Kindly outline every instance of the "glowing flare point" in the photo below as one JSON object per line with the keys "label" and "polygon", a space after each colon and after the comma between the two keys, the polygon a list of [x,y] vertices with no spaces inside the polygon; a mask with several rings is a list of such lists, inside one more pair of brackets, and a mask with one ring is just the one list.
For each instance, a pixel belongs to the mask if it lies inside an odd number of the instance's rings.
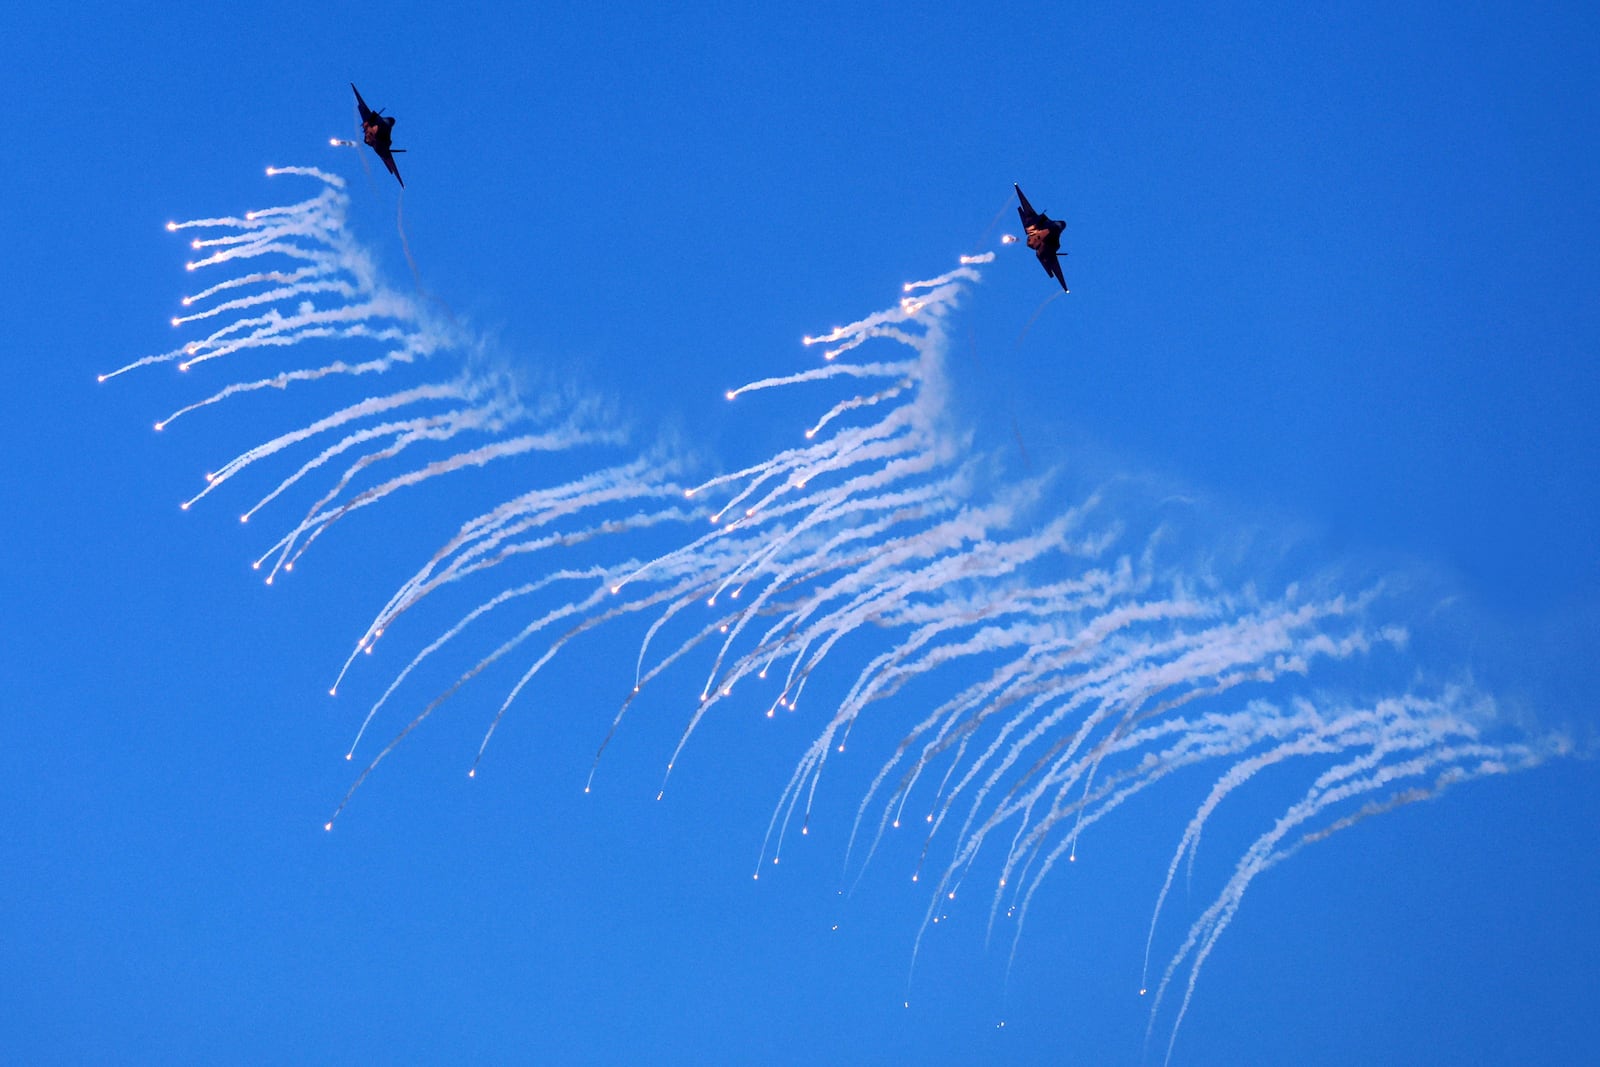
{"label": "glowing flare point", "polygon": [[331,820],[324,824],[324,831],[332,831],[333,825]]}
{"label": "glowing flare point", "polygon": [[166,229],[170,232],[175,232],[178,228],[177,222],[169,221],[166,225]]}

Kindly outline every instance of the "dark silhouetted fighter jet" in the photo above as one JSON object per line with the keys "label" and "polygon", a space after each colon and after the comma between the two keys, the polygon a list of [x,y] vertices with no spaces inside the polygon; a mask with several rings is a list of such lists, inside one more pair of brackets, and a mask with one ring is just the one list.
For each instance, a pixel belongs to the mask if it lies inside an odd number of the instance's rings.
{"label": "dark silhouetted fighter jet", "polygon": [[377,112],[368,108],[356,87],[351,83],[359,108],[365,143],[374,149],[389,171],[393,174],[403,188],[404,184],[393,158],[393,153],[406,150],[391,148],[392,129],[396,121],[394,117],[383,116],[380,108]]}
{"label": "dark silhouetted fighter jet", "polygon": [[1035,212],[1019,185],[1013,184],[1020,202],[1018,212],[1025,232],[1027,245],[1035,251],[1038,259],[1045,271],[1059,282],[1063,291],[1069,291],[1059,262],[1060,236],[1066,225],[1064,221],[1052,220],[1042,212]]}

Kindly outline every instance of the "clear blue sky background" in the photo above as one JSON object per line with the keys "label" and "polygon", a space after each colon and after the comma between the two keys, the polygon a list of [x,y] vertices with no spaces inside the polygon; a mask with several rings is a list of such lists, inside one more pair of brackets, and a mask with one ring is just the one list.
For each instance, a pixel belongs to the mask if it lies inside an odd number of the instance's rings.
{"label": "clear blue sky background", "polygon": [[[910,945],[926,900],[891,856],[847,899],[834,893],[851,800],[774,878],[748,879],[771,805],[809,732],[798,720],[781,736],[730,719],[698,739],[665,804],[653,800],[679,712],[631,725],[589,798],[580,784],[632,666],[626,641],[575,655],[497,737],[490,774],[464,779],[492,694],[402,749],[331,836],[320,825],[352,779],[342,753],[366,705],[323,695],[344,652],[386,594],[474,508],[519,489],[490,478],[386,509],[331,533],[292,581],[267,590],[246,569],[266,530],[237,524],[238,497],[180,514],[204,470],[293,418],[263,402],[156,436],[148,425],[189,397],[166,372],[95,386],[94,374],[170,346],[187,248],[162,223],[283,203],[294,194],[265,165],[323,165],[348,177],[361,235],[402,285],[393,181],[327,140],[355,132],[348,81],[400,119],[406,231],[425,283],[511,361],[614,401],[646,438],[665,426],[715,468],[788,438],[752,425],[793,403],[728,408],[723,388],[810,365],[798,338],[892,303],[903,280],[936,274],[988,240],[1014,180],[1068,226],[1070,285],[1018,340],[1050,285],[1024,249],[1003,250],[955,322],[957,407],[984,441],[1022,440],[1034,465],[1065,464],[1089,480],[1130,473],[1209,501],[1216,525],[1300,537],[1307,565],[1397,574],[1452,605],[1419,645],[1474,677],[1513,713],[1590,739],[1600,685],[1600,371],[1600,19],[1592,5],[1151,6],[814,4],[779,14],[592,3],[576,14],[485,4],[464,15],[436,5],[98,5],[0,14],[0,241],[6,345],[1,591],[0,1059],[28,1062],[1139,1062],[1145,1016],[1136,992],[1145,921],[1189,797],[1165,794],[1101,831],[1078,869],[1049,883],[1010,976],[974,916],[927,949],[903,1009]],[[1473,784],[1330,839],[1263,878],[1212,961],[1176,1049],[1178,1063],[1559,1063],[1591,1057],[1600,985],[1600,782],[1588,761]]]}

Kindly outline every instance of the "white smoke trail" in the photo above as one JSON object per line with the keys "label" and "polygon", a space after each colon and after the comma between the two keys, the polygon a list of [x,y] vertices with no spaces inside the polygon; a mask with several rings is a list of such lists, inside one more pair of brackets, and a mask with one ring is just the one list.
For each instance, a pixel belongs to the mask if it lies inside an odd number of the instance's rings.
{"label": "white smoke trail", "polygon": [[[493,617],[510,628],[485,654],[467,652],[451,683],[405,720],[358,775],[333,818],[392,750],[440,707],[503,662],[517,665],[471,762],[474,774],[497,725],[555,656],[591,631],[633,622],[640,628],[633,686],[599,745],[596,765],[636,699],[698,656],[696,700],[665,763],[662,791],[701,723],[751,686],[768,683],[758,705],[769,717],[805,702],[829,708],[777,796],[756,863],[778,862],[794,822],[808,835],[826,771],[867,715],[890,719],[901,739],[865,787],[843,853],[864,869],[910,812],[922,815],[922,841],[910,877],[934,885],[911,958],[969,877],[993,887],[988,925],[1014,918],[1011,954],[1047,876],[1126,801],[1190,768],[1216,768],[1156,884],[1143,962],[1146,977],[1179,866],[1194,863],[1205,827],[1264,771],[1304,768],[1311,785],[1254,843],[1168,960],[1151,1003],[1150,1028],[1185,966],[1184,992],[1170,1025],[1169,1057],[1204,963],[1256,878],[1306,845],[1462,781],[1530,767],[1567,751],[1559,739],[1502,739],[1489,701],[1469,688],[1427,684],[1421,666],[1405,663],[1406,627],[1384,618],[1383,588],[1264,591],[1258,575],[1229,586],[1104,492],[1062,508],[1055,475],[1014,483],[949,427],[945,404],[946,323],[993,255],[986,252],[935,278],[908,283],[896,305],[803,341],[822,348],[822,365],[759,378],[725,393],[757,404],[774,390],[826,393],[800,443],[685,488],[671,456],[605,462],[570,480],[530,489],[469,519],[380,606],[334,679],[334,691],[403,618],[423,618],[435,592],[473,581],[478,602],[424,639],[367,710],[346,758],[424,664],[454,654]],[[340,518],[436,477],[535,453],[622,444],[621,435],[583,403],[524,405],[510,380],[477,370],[471,343],[383,285],[345,225],[342,181],[309,168],[276,169],[323,182],[318,196],[286,207],[169,225],[203,231],[191,269],[246,268],[187,297],[176,325],[206,324],[207,336],[103,376],[169,361],[186,370],[245,353],[318,344],[381,346],[380,354],[243,377],[176,411],[158,426],[241,395],[395,372],[448,352],[464,358],[442,379],[362,397],[245,451],[213,473],[187,507],[249,469],[316,440],[321,443],[241,517],[247,519],[313,476],[338,473],[261,559],[284,571]],[[400,456],[429,448],[441,452],[398,471]],[[873,357],[855,364],[838,358],[871,345]],[[662,549],[663,530],[685,529]]]}
{"label": "white smoke trail", "polygon": [[[1266,766],[1362,751],[1381,716],[1399,716],[1417,754],[1390,767],[1377,760],[1357,785],[1319,786],[1302,820],[1409,774],[1416,761],[1455,768],[1437,787],[1465,780],[1489,766],[1530,767],[1556,747],[1456,743],[1471,727],[1450,699],[1419,693],[1384,699],[1381,712],[1351,712],[1320,697],[1294,697],[1287,713],[1265,697],[1287,679],[1312,677],[1320,666],[1396,653],[1406,643],[1404,628],[1370,618],[1379,592],[1308,599],[1291,586],[1278,601],[1207,585],[1178,561],[1160,566],[1157,534],[1136,553],[1113,552],[1126,535],[1116,519],[1094,529],[1099,499],[1026,529],[1047,488],[1039,482],[985,503],[966,462],[952,461],[938,424],[945,319],[977,271],[966,265],[948,275],[911,285],[918,297],[806,342],[828,345],[823,368],[762,378],[727,393],[730,399],[774,389],[816,388],[843,380],[894,380],[889,388],[832,402],[799,446],[684,491],[691,500],[721,493],[711,530],[644,564],[620,562],[606,572],[611,597],[640,582],[650,589],[597,614],[601,590],[553,606],[464,674],[445,696],[560,620],[581,620],[547,648],[509,690],[487,733],[549,659],[585,630],[640,611],[657,612],[642,641],[634,691],[612,724],[607,743],[641,689],[714,639],[698,701],[665,765],[669,778],[699,724],[746,680],[762,681],[784,660],[789,664],[765,713],[791,709],[840,648],[855,641],[866,656],[779,794],[758,863],[778,862],[793,819],[806,834],[825,768],[862,715],[930,676],[950,676],[956,694],[908,731],[861,801],[850,847],[875,801],[883,807],[868,859],[928,772],[944,767],[927,806],[923,859],[953,816],[952,843],[912,956],[996,833],[1006,829],[989,917],[1014,916],[1013,952],[1036,893],[1061,858],[1074,859],[1080,837],[1130,798],[1188,767],[1216,763],[1226,767],[1184,832],[1151,916],[1151,946],[1177,864],[1197,850],[1201,830],[1220,804]],[[1252,879],[1284,857],[1270,834],[1177,952],[1153,1003],[1152,1022],[1174,968],[1191,959],[1191,984]],[[548,582],[517,585],[483,604],[423,651],[428,656],[483,612],[550,587]],[[897,345],[911,356],[850,364],[830,361],[867,343]],[[433,564],[507,521],[509,510],[475,520]],[[1032,572],[1064,562],[1082,567],[1076,577],[1035,585]],[[374,638],[411,600],[402,592],[368,632]],[[657,639],[687,620],[690,625],[668,652],[650,657]],[[575,494],[574,510],[603,504],[599,481]],[[1309,834],[1308,841],[1355,824],[1348,815]],[[703,622],[690,618],[726,597],[735,603]],[[603,573],[555,570],[562,579],[587,580]],[[980,664],[990,664],[988,681],[966,682]],[[531,550],[559,548],[559,538],[545,536]],[[1392,807],[1421,795],[1407,791],[1384,803]],[[1173,1039],[1188,1007],[1187,996],[1173,1021]],[[899,765],[905,768],[899,786],[884,790]],[[886,407],[874,422],[849,421]]]}
{"label": "white smoke trail", "polygon": [[[519,399],[520,389],[508,373],[486,371],[473,345],[459,328],[429,315],[419,302],[383,286],[374,263],[349,230],[344,180],[313,167],[275,167],[266,173],[316,179],[322,189],[307,200],[245,213],[168,223],[168,231],[202,231],[190,246],[207,254],[185,265],[192,271],[249,265],[247,272],[217,281],[180,301],[190,311],[171,320],[175,328],[210,322],[208,333],[167,352],[139,359],[99,377],[103,381],[154,364],[171,363],[191,373],[214,361],[269,349],[296,354],[334,344],[341,358],[229,382],[155,423],[158,430],[206,408],[267,389],[288,390],[391,374],[451,352],[458,357],[446,380],[411,383],[384,394],[360,396],[301,426],[270,437],[207,474],[205,486],[181,504],[186,510],[248,470],[320,439],[325,442],[239,516],[243,522],[341,457],[355,455],[304,514],[255,563],[256,568],[276,556],[266,581],[287,569],[335,522],[398,491],[441,476],[520,456],[619,442],[622,432],[592,406],[547,395],[531,407]],[[364,477],[393,467],[408,451],[456,446],[463,435],[475,435],[487,442],[386,476],[376,484],[360,487]],[[358,344],[377,346],[378,352],[361,359],[342,358],[343,350]]]}

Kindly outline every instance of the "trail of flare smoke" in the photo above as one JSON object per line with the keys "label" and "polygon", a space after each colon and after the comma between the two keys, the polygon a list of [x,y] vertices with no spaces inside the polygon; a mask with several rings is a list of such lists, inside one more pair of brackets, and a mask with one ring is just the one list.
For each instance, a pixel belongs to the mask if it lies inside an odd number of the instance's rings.
{"label": "trail of flare smoke", "polygon": [[[803,341],[823,348],[823,365],[761,378],[727,392],[728,399],[783,390],[825,393],[801,442],[684,489],[673,464],[643,457],[524,491],[466,522],[381,605],[338,673],[333,688],[405,617],[421,619],[434,592],[470,580],[494,583],[409,657],[365,715],[347,757],[424,662],[457,653],[463,634],[507,621],[509,636],[465,664],[367,763],[333,813],[329,828],[385,756],[448,701],[505,662],[514,669],[471,764],[473,774],[501,720],[553,658],[592,630],[638,620],[634,682],[599,746],[589,776],[641,693],[700,655],[696,694],[662,774],[662,791],[701,723],[757,683],[769,683],[757,711],[831,705],[779,791],[755,862],[778,861],[795,820],[807,835],[826,771],[867,715],[907,720],[856,807],[843,862],[865,867],[909,814],[922,816],[913,880],[930,873],[934,891],[912,947],[912,962],[969,877],[993,886],[988,925],[1015,918],[1011,954],[1047,876],[1126,801],[1192,767],[1217,771],[1183,829],[1155,896],[1144,955],[1145,980],[1175,877],[1221,809],[1266,770],[1306,769],[1311,785],[1247,850],[1163,969],[1150,1012],[1151,1033],[1170,987],[1186,976],[1167,1045],[1169,1058],[1204,964],[1254,879],[1308,844],[1463,781],[1529,767],[1566,751],[1558,740],[1492,742],[1482,695],[1408,680],[1387,693],[1341,693],[1341,677],[1382,675],[1406,645],[1405,628],[1376,618],[1382,590],[1264,593],[1250,580],[1234,590],[1097,495],[1052,512],[1053,475],[989,489],[996,462],[952,438],[944,409],[945,323],[994,253],[982,253],[935,277],[906,284],[896,305]],[[205,337],[102,377],[165,361],[196,369],[221,358],[320,343],[383,345],[382,354],[251,376],[213,390],[157,425],[240,395],[386,373],[469,344],[376,281],[377,273],[345,228],[343,181],[311,168],[271,169],[322,181],[318,196],[279,208],[168,225],[205,231],[190,269],[249,266],[185,299],[177,325],[216,322]],[[413,484],[514,456],[621,442],[608,425],[558,406],[529,411],[505,381],[474,371],[357,400],[245,451],[213,473],[190,505],[251,467],[320,438],[323,442],[243,517],[340,461],[345,468],[262,558],[285,570],[335,521]],[[401,454],[442,445],[459,450],[393,472]],[[877,355],[860,363],[838,358],[868,345]]]}
{"label": "trail of flare smoke", "polygon": [[[913,729],[874,781],[859,809],[852,842],[897,762],[909,761],[900,785],[889,791],[869,857],[927,772],[945,766],[927,811],[928,844],[963,803],[951,853],[923,927],[925,933],[997,831],[1010,827],[996,882],[1016,895],[1017,932],[1040,884],[1063,855],[1074,859],[1080,836],[1130,797],[1189,765],[1233,760],[1185,834],[1171,869],[1198,846],[1199,832],[1223,797],[1244,786],[1257,770],[1292,758],[1337,755],[1361,741],[1346,719],[1326,718],[1302,698],[1287,717],[1248,693],[1312,671],[1318,660],[1342,661],[1400,643],[1403,633],[1360,623],[1371,597],[1260,604],[1249,594],[1187,594],[1182,573],[1155,574],[1148,556],[1100,561],[1120,536],[1116,529],[1079,532],[1092,505],[1026,534],[1011,534],[1018,503],[956,504],[967,488],[944,469],[926,394],[939,380],[944,318],[975,271],[970,261],[948,274],[908,285],[901,305],[805,341],[828,346],[828,360],[871,342],[908,348],[910,358],[824,367],[761,379],[728,392],[730,398],[771,389],[821,386],[843,379],[897,379],[891,388],[833,402],[808,432],[808,444],[687,489],[690,500],[723,494],[711,531],[642,565],[619,564],[609,592],[644,581],[658,590],[623,602],[562,636],[514,684],[487,733],[551,656],[599,621],[654,608],[659,613],[641,644],[634,694],[711,639],[719,641],[695,708],[666,764],[669,778],[697,727],[746,678],[764,679],[778,660],[791,663],[771,709],[790,708],[839,647],[872,624],[881,650],[857,676],[779,794],[760,861],[779,858],[792,818],[808,823],[829,755],[842,751],[855,721],[917,679],[1000,657],[988,682],[968,687]],[[593,594],[554,608],[470,670],[451,693],[556,619],[581,619],[601,601]],[[726,595],[738,603],[690,629],[676,646],[647,663],[654,638],[701,604],[713,607]],[[1090,564],[1083,577],[1030,588],[1025,575],[1054,555]],[[370,628],[365,644],[415,601],[402,592]],[[429,655],[480,613],[507,601],[500,593],[424,650]],[[888,405],[874,423],[843,425],[840,420]],[[578,511],[604,502],[587,486],[575,495]],[[506,513],[477,522],[490,531],[509,521]],[[468,530],[435,563],[479,535]],[[848,551],[858,538],[873,544],[869,552]],[[1171,873],[1156,898],[1159,917]],[[990,923],[1004,901],[997,891]],[[538,552],[560,543],[547,535]]]}
{"label": "trail of flare smoke", "polygon": [[[324,386],[411,368],[450,350],[459,353],[473,369],[453,371],[448,381],[418,383],[335,405],[329,413],[249,448],[207,475],[206,485],[182,504],[187,509],[249,469],[337,430],[342,436],[306,460],[241,515],[243,522],[342,455],[357,456],[255,566],[278,554],[267,580],[292,564],[332,523],[397,491],[435,477],[518,456],[618,441],[621,431],[582,406],[546,397],[531,408],[518,400],[518,389],[506,374],[484,372],[473,344],[452,324],[441,323],[411,299],[383,285],[370,257],[349,231],[344,179],[311,167],[273,167],[267,174],[315,179],[322,189],[306,200],[244,213],[169,223],[169,231],[203,230],[190,244],[206,255],[186,265],[193,271],[248,264],[247,271],[216,281],[182,300],[186,313],[172,319],[175,327],[209,323],[209,332],[171,351],[139,359],[101,376],[103,380],[158,363],[177,363],[181,370],[196,371],[225,357],[276,351],[292,355],[316,345],[377,345],[380,350],[364,359],[337,358],[226,383],[156,423],[157,430],[201,410],[263,390]],[[489,443],[436,459],[363,488],[357,483],[415,449],[448,446],[467,432],[490,438]]]}
{"label": "trail of flare smoke", "polygon": [[[688,498],[722,497],[710,531],[641,565],[619,564],[609,593],[643,581],[654,588],[578,625],[551,645],[514,684],[484,739],[535,674],[581,631],[629,613],[658,612],[642,642],[634,687],[601,747],[602,752],[642,688],[706,643],[716,641],[698,703],[666,763],[665,785],[698,725],[746,679],[763,680],[783,660],[790,664],[766,713],[794,708],[804,688],[846,642],[874,648],[780,792],[756,867],[779,860],[792,819],[806,832],[828,758],[841,752],[860,716],[928,677],[970,678],[973,665],[990,664],[989,680],[969,684],[910,731],[872,783],[857,813],[851,848],[875,801],[883,807],[868,859],[920,784],[937,770],[937,787],[927,801],[925,859],[941,830],[954,831],[913,955],[997,833],[1005,832],[990,915],[1017,918],[1012,953],[1039,888],[1062,858],[1074,860],[1081,836],[1134,796],[1187,767],[1218,763],[1226,767],[1186,828],[1155,902],[1150,945],[1175,872],[1220,804],[1265,768],[1296,761],[1345,758],[1373,743],[1373,731],[1398,717],[1412,748],[1385,747],[1348,786],[1319,785],[1299,822],[1428,767],[1447,766],[1446,785],[1495,769],[1529,767],[1554,750],[1549,746],[1457,745],[1466,723],[1435,696],[1407,695],[1380,702],[1381,712],[1350,711],[1299,695],[1284,712],[1265,696],[1326,664],[1373,657],[1404,647],[1404,629],[1367,621],[1376,594],[1262,601],[1253,591],[1200,593],[1180,562],[1157,566],[1159,534],[1137,555],[1105,556],[1125,535],[1116,521],[1097,531],[1086,526],[1094,501],[1029,533],[1016,531],[1023,501],[963,502],[973,483],[953,470],[935,425],[944,339],[942,321],[986,257],[972,257],[953,272],[909,285],[900,305],[805,341],[825,345],[828,366],[755,380],[728,393],[730,399],[767,390],[822,387],[844,380],[895,379],[887,389],[833,401],[806,433],[807,444],[693,486]],[[1269,834],[1173,959],[1161,989],[1184,959],[1191,959],[1191,984],[1250,880],[1288,854]],[[581,618],[601,601],[593,594],[557,607],[469,672],[472,677],[556,618]],[[1422,794],[1409,789],[1306,833],[1297,848]],[[660,634],[726,597],[733,601],[653,659],[648,652]],[[830,361],[868,343],[892,344],[909,357],[850,364]],[[1080,576],[1036,585],[1029,576],[1053,559],[1082,561]],[[886,408],[874,422],[849,421]]]}

